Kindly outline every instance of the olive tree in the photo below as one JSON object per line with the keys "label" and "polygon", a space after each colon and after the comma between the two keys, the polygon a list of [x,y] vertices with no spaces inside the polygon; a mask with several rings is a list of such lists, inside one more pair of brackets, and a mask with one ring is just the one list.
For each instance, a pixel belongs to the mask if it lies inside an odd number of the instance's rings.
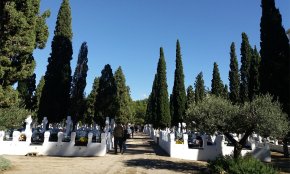
{"label": "olive tree", "polygon": [[[242,148],[244,147],[249,136],[253,134],[253,133],[257,133],[265,137],[271,136],[278,137],[283,137],[286,132],[287,134],[289,127],[286,115],[282,111],[281,106],[278,101],[274,101],[270,95],[264,95],[262,96],[258,96],[251,102],[246,102],[240,106],[231,104],[231,102],[225,99],[218,97],[214,96],[210,96],[206,97],[203,101],[194,105],[191,105],[187,111],[187,118],[192,120],[196,122],[196,128],[201,131],[204,131],[210,134],[212,134],[217,131],[225,135],[228,139],[234,146],[234,157],[237,158],[241,153]],[[242,138],[239,140],[235,140],[232,133],[242,134]]]}

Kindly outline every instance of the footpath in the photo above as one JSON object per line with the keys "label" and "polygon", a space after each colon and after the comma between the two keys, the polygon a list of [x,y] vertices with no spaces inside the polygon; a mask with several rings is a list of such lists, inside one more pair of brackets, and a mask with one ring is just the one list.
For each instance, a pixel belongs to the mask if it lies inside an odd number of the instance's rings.
{"label": "footpath", "polygon": [[109,152],[103,157],[61,157],[39,156],[35,157],[23,156],[3,156],[12,162],[12,169],[11,169],[2,173],[7,174],[52,174],[95,174],[149,174],[153,173],[155,174],[198,173],[205,169],[206,162],[200,162],[171,158],[157,145],[146,135],[142,133],[136,133],[133,138],[126,140],[127,148],[124,154],[119,153],[116,155],[113,150]]}

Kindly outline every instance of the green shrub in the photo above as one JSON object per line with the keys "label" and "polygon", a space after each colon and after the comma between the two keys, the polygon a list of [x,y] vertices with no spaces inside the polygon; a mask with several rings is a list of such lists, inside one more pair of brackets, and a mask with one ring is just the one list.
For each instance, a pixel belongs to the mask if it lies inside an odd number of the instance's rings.
{"label": "green shrub", "polygon": [[0,156],[0,171],[6,170],[10,168],[11,166],[11,165],[10,161]]}
{"label": "green shrub", "polygon": [[219,156],[216,160],[212,161],[209,162],[208,167],[211,173],[216,174],[226,173],[233,174],[278,174],[278,170],[277,172],[272,166],[268,165],[265,164],[249,155],[244,156],[246,157],[241,157],[237,159],[235,159],[231,156]]}

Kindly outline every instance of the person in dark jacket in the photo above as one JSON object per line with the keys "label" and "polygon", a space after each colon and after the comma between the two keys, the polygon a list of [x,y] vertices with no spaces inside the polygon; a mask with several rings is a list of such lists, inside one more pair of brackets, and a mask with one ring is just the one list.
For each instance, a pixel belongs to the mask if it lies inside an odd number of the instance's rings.
{"label": "person in dark jacket", "polygon": [[114,146],[115,154],[117,154],[117,146],[119,145],[120,150],[121,154],[123,150],[122,146],[123,144],[124,130],[123,126],[118,122],[116,128],[115,126],[113,134],[114,136]]}

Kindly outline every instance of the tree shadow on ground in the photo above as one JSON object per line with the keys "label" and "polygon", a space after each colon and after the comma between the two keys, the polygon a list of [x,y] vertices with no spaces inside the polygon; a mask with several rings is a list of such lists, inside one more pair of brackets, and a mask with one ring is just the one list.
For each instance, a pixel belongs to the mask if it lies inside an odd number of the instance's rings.
{"label": "tree shadow on ground", "polygon": [[276,168],[281,172],[290,173],[290,158],[285,158],[283,155],[283,154],[276,152],[271,152],[271,165],[272,165]]}
{"label": "tree shadow on ground", "polygon": [[177,172],[192,173],[198,173],[202,172],[206,170],[206,167],[200,164],[199,164],[192,162],[175,162],[166,160],[156,159],[142,159],[138,158],[140,159],[134,159],[128,160],[124,162],[127,166],[134,167],[142,167],[146,169],[164,169]]}

